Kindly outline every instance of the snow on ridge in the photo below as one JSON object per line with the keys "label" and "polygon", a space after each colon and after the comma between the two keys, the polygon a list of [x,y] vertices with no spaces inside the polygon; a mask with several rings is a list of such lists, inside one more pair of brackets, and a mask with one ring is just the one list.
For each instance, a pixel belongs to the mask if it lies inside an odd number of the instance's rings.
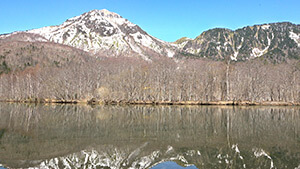
{"label": "snow on ridge", "polygon": [[289,37],[297,43],[298,47],[300,47],[300,34],[297,34],[291,31],[290,33],[289,31]]}
{"label": "snow on ridge", "polygon": [[99,14],[105,17],[109,17],[122,18],[119,14],[112,12],[106,9],[99,10],[95,9],[96,10],[93,10],[87,13],[94,14]]}
{"label": "snow on ridge", "polygon": [[93,10],[87,13],[86,15],[90,14],[90,19],[91,21],[98,20],[105,20],[109,22],[113,22],[115,25],[116,26],[125,24],[129,26],[130,27],[136,26],[136,24],[134,24],[129,21],[118,14],[107,10],[108,9],[103,9],[101,10]]}
{"label": "snow on ridge", "polygon": [[262,56],[267,49],[266,47],[265,49],[261,50],[258,48],[253,48],[252,51],[251,56],[252,56],[256,57],[254,58]]}
{"label": "snow on ridge", "polygon": [[80,14],[79,16],[75,16],[67,20],[68,21],[73,21],[78,19],[82,16]]}
{"label": "snow on ridge", "polygon": [[154,43],[152,39],[148,36],[144,36],[146,35],[139,33],[141,32],[137,32],[133,34],[130,35],[134,38],[135,41],[141,44],[143,44],[143,45],[148,47],[149,46]]}
{"label": "snow on ridge", "polygon": [[49,40],[50,40],[51,36],[52,36],[52,32],[54,32],[60,27],[56,26],[46,26],[48,27],[37,28],[39,29],[34,29],[26,31],[26,32],[31,33],[39,34],[40,35],[44,37]]}
{"label": "snow on ridge", "polygon": [[166,49],[167,53],[167,56],[170,58],[174,57],[175,53],[175,52],[168,49]]}
{"label": "snow on ridge", "polygon": [[15,31],[15,32],[8,34],[4,34],[0,35],[0,39],[4,39],[13,35],[20,33],[20,31]]}
{"label": "snow on ridge", "polygon": [[231,60],[237,61],[237,57],[239,53],[239,49],[240,50],[242,46],[244,41],[244,37],[242,37],[241,42],[241,43],[237,48],[237,50],[233,49],[234,53],[232,57],[232,55],[230,56]]}
{"label": "snow on ridge", "polygon": [[270,25],[263,25],[260,27],[264,30],[266,30],[270,28]]}
{"label": "snow on ridge", "polygon": [[268,42],[268,46],[265,48],[261,50],[258,48],[253,48],[252,51],[251,56],[257,58],[255,57],[259,57],[265,54],[265,53],[269,48],[271,44],[271,40],[267,35]]}
{"label": "snow on ridge", "polygon": [[232,55],[230,56],[231,60],[237,61],[238,52],[234,52],[234,53],[233,57]]}
{"label": "snow on ridge", "polygon": [[135,32],[137,33],[131,34],[129,35],[132,36],[135,42],[139,43],[139,44],[149,48],[153,50],[158,53],[162,53],[163,51],[164,50],[160,48],[158,44],[154,41],[152,37],[146,34],[143,34],[139,32]]}
{"label": "snow on ridge", "polygon": [[193,40],[191,38],[187,38],[187,40],[181,43],[177,44],[173,43],[175,42],[170,42],[169,44],[174,47],[176,47],[180,49],[184,48],[185,45],[191,40]]}

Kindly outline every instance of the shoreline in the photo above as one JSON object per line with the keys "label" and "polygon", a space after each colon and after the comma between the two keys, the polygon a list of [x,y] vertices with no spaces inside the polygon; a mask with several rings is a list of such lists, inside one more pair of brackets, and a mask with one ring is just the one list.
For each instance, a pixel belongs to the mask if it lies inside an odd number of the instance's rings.
{"label": "shoreline", "polygon": [[295,102],[273,101],[265,101],[261,102],[249,101],[101,101],[93,99],[89,100],[65,100],[45,99],[36,99],[32,100],[0,100],[0,102],[13,103],[26,103],[45,104],[43,103],[52,104],[79,104],[100,105],[213,105],[232,106],[300,106],[300,102]]}

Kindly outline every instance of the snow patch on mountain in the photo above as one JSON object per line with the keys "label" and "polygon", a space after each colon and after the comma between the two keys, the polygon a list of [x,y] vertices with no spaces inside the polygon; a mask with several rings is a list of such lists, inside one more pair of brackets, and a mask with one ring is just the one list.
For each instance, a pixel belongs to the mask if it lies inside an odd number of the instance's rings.
{"label": "snow patch on mountain", "polygon": [[175,53],[175,52],[168,49],[166,49],[167,53],[167,56],[170,58],[174,57]]}
{"label": "snow patch on mountain", "polygon": [[270,28],[270,25],[263,25],[260,27],[264,30],[266,30]]}
{"label": "snow patch on mountain", "polygon": [[240,50],[242,46],[244,41],[244,37],[242,37],[241,42],[241,44],[236,48],[238,49],[235,49],[233,48],[234,53],[233,56],[231,54],[230,58],[231,56],[231,60],[237,61],[237,57],[239,53],[239,49]]}
{"label": "snow patch on mountain", "polygon": [[0,35],[0,39],[4,39],[13,35],[20,33],[20,32],[17,31],[9,34],[4,34]]}
{"label": "snow patch on mountain", "polygon": [[261,50],[258,48],[254,48],[253,47],[251,56],[257,58],[255,57],[259,57],[265,54],[268,50],[271,44],[271,39],[268,37],[267,36],[268,42],[268,46],[265,48]]}
{"label": "snow patch on mountain", "polygon": [[142,45],[147,47],[155,51],[155,52],[162,53],[162,49],[159,48],[159,44],[158,46],[155,41],[149,36],[139,33],[141,32],[137,32],[133,34],[130,35],[134,38],[135,42],[138,42],[139,44],[143,44]]}
{"label": "snow patch on mountain", "polygon": [[179,44],[175,45],[179,47],[177,48],[182,48],[189,42],[187,41],[184,42]]}
{"label": "snow patch on mountain", "polygon": [[300,47],[300,34],[297,34],[291,31],[290,33],[289,31],[289,37],[297,43],[298,47]]}

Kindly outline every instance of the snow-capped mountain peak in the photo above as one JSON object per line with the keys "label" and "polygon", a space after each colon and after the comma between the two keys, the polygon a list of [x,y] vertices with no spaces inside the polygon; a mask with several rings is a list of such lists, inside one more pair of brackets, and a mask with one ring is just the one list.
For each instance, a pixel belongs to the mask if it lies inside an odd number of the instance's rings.
{"label": "snow-capped mountain peak", "polygon": [[26,31],[29,33],[34,33],[42,36],[52,42],[63,44],[82,49],[89,52],[105,54],[108,56],[130,56],[137,55],[142,57],[147,60],[154,54],[174,57],[169,55],[175,50],[169,43],[157,39],[149,35],[137,25],[132,23],[118,14],[109,11],[105,9],[100,10],[92,10],[81,15],[70,18],[60,25],[56,26],[52,26]]}
{"label": "snow-capped mountain peak", "polygon": [[99,10],[95,9],[96,10],[93,10],[87,13],[90,13],[91,15],[96,14],[94,15],[100,14],[101,16],[113,18],[122,18],[119,14],[109,11],[106,9]]}
{"label": "snow-capped mountain peak", "polygon": [[[104,20],[112,22],[118,25],[127,24],[131,23],[129,21],[118,14],[113,12],[111,12],[105,9],[101,9],[103,10],[93,10],[85,13],[79,16],[76,16],[67,20],[66,23],[71,22],[83,20],[84,21],[98,21],[96,20],[102,21]],[[133,25],[135,25],[134,23]]]}

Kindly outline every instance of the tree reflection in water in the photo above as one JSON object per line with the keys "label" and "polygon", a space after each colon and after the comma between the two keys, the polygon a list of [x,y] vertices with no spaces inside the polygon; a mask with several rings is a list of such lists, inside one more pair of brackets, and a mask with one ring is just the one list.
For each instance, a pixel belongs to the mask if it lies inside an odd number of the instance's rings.
{"label": "tree reflection in water", "polygon": [[193,165],[198,168],[294,168],[299,166],[300,162],[300,111],[300,107],[262,107],[198,106],[97,106],[93,107],[81,105],[33,105],[0,103],[0,163],[7,167],[15,168],[42,167],[62,168],[67,167],[80,168],[84,167],[137,168],[150,168],[167,161],[172,161],[184,167]]}

